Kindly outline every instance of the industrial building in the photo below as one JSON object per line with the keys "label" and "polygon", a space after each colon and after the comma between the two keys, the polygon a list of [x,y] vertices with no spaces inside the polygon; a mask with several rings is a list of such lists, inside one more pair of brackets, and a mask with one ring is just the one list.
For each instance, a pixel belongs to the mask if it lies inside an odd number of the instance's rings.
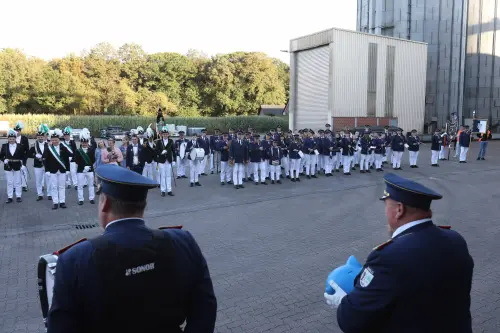
{"label": "industrial building", "polygon": [[314,130],[324,127],[326,123],[330,123],[336,131],[349,127],[368,125],[387,125],[398,126],[407,132],[416,129],[421,132],[424,126],[426,69],[427,63],[427,45],[423,43],[339,29],[330,29],[321,32],[291,40],[290,45],[290,89],[289,112],[291,129],[310,128]]}
{"label": "industrial building", "polygon": [[474,117],[488,119],[493,128],[499,125],[500,117],[500,59],[496,59],[500,52],[500,44],[497,38],[497,32],[500,28],[500,0],[358,0],[357,21],[357,31],[424,42],[428,44],[425,127],[430,131],[437,126],[443,126],[447,121],[452,119],[452,114],[457,112],[460,123],[467,123]]}

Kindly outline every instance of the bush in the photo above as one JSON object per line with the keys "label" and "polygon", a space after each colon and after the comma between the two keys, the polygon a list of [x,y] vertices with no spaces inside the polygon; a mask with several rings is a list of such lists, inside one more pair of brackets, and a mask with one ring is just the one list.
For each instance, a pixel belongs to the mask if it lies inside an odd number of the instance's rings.
{"label": "bush", "polygon": [[[141,126],[145,129],[150,124],[155,122],[156,117],[138,116],[87,116],[65,115],[41,114],[0,114],[0,121],[9,121],[9,127],[12,128],[18,120],[22,121],[24,125],[23,133],[27,135],[34,135],[37,129],[40,124],[47,124],[51,129],[58,128],[62,130],[67,126],[74,128],[88,128],[94,135],[98,136],[99,130],[111,125],[116,126],[121,126],[127,130]],[[226,131],[230,128],[246,130],[250,127],[254,128],[257,132],[264,133],[280,125],[284,130],[288,130],[288,116],[265,117],[257,116],[229,116],[227,117],[171,117],[164,119],[167,124],[183,125],[189,127],[204,127],[210,134],[216,127],[222,131]]]}

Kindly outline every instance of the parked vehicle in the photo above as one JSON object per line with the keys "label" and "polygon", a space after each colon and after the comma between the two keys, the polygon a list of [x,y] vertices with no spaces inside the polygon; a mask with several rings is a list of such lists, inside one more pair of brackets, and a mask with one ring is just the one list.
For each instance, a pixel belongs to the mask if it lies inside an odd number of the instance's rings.
{"label": "parked vehicle", "polygon": [[129,135],[129,131],[126,131],[123,127],[119,126],[108,126],[105,128],[100,130],[100,134],[101,138],[107,138],[111,137],[115,139],[116,140],[123,140],[124,137]]}

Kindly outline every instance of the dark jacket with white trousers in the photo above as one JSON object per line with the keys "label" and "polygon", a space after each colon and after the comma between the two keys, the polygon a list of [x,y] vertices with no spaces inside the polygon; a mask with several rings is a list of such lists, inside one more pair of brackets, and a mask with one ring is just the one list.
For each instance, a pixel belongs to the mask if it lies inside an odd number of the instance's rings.
{"label": "dark jacket with white trousers", "polygon": [[16,149],[12,155],[9,148],[9,143],[4,143],[0,151],[0,159],[3,163],[6,159],[10,161],[4,165],[4,171],[17,171],[21,170],[25,156],[25,146],[18,144],[16,144]]}
{"label": "dark jacket with white trousers", "polygon": [[45,171],[55,175],[58,172],[65,173],[70,171],[70,163],[69,158],[71,155],[67,149],[61,144],[59,146],[59,158],[56,157],[55,153],[52,148],[52,144],[49,144],[44,151],[43,157],[45,162]]}

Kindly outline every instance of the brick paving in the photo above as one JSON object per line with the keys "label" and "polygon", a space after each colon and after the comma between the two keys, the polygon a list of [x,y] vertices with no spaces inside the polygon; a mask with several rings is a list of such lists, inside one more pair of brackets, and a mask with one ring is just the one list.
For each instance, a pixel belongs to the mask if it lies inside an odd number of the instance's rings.
{"label": "brick paving", "polygon": [[[372,248],[388,238],[382,204],[377,200],[383,190],[382,174],[362,174],[354,171],[350,178],[337,173],[334,177],[308,180],[304,178],[301,183],[292,183],[286,179],[282,185],[257,186],[247,183],[245,189],[237,190],[229,186],[221,187],[216,176],[210,175],[201,178],[202,188],[190,188],[188,179],[178,180],[174,197],[160,197],[159,190],[150,194],[146,217],[150,227],[181,224],[196,237],[208,261],[219,304],[216,332],[339,332],[334,312],[327,307],[323,299],[324,281],[330,270],[343,263],[351,253],[363,262]],[[424,146],[419,158],[420,169],[410,169],[406,152],[401,174],[431,186],[443,194],[445,198],[433,204],[436,224],[450,225],[466,238],[475,262],[472,302],[474,332],[500,332],[500,254],[498,206],[500,199],[500,142],[491,142],[486,162],[470,159],[469,164],[459,164],[455,161],[441,161],[441,168],[430,168],[429,145]],[[67,210],[51,211],[51,203],[46,200],[35,202],[36,195],[33,191],[34,181],[30,181],[31,190],[23,195],[23,202],[5,205],[6,195],[4,175],[0,170],[0,333],[44,331],[37,294],[36,269],[39,255],[45,254],[83,237],[92,237],[100,232],[97,228],[78,230],[75,224],[96,222],[96,206],[86,204],[78,207],[75,190],[67,190]],[[478,147],[474,142],[470,157],[476,157]]]}

